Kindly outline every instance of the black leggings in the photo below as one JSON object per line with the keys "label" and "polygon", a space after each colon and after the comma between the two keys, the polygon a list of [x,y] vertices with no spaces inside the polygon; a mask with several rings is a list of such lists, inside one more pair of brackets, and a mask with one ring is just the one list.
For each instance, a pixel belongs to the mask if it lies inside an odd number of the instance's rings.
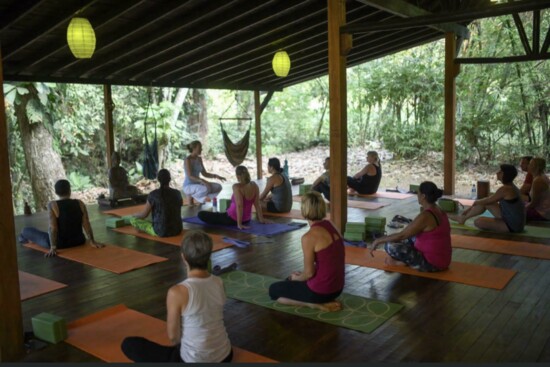
{"label": "black leggings", "polygon": [[305,281],[294,281],[286,280],[271,284],[269,288],[269,295],[272,300],[276,300],[281,297],[307,303],[321,304],[333,301],[342,293],[342,290],[329,294],[320,294],[310,290]]}
{"label": "black leggings", "polygon": [[368,195],[376,193],[378,189],[379,184],[375,184],[373,180],[376,180],[376,176],[369,176],[365,174],[360,179],[356,179],[352,177],[348,176],[347,179],[347,186],[352,189],[363,195]]}
{"label": "black leggings", "polygon": [[[128,337],[123,340],[121,347],[124,354],[131,360],[138,363],[157,362],[161,363],[164,362],[183,362],[180,355],[180,345],[172,346],[164,346],[151,341],[142,337]],[[231,362],[233,357],[233,351],[231,350],[229,354],[225,359],[220,362],[224,363]]]}
{"label": "black leggings", "polygon": [[313,187],[312,190],[316,191],[322,194],[326,199],[330,201],[330,186],[324,182],[320,182],[320,183]]}
{"label": "black leggings", "polygon": [[203,221],[209,224],[220,225],[237,225],[237,222],[233,219],[226,213],[213,212],[205,211],[200,211],[198,214],[198,218]]}

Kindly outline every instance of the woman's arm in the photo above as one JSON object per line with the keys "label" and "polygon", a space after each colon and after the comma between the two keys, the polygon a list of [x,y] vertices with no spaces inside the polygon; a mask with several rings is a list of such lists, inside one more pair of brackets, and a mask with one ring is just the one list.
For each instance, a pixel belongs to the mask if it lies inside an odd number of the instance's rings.
{"label": "woman's arm", "polygon": [[241,229],[246,228],[246,227],[242,225],[243,209],[243,197],[238,185],[239,184],[235,184],[234,186],[233,184],[233,193],[236,206],[237,221],[237,225],[239,229]]}
{"label": "woman's arm", "polygon": [[315,246],[318,239],[312,234],[310,229],[310,232],[306,233],[302,238],[302,248],[304,259],[304,272],[295,272],[289,276],[290,280],[295,281],[306,281],[315,275],[315,267],[314,263],[315,255]]}
{"label": "woman's arm", "polygon": [[410,238],[424,231],[428,227],[435,222],[434,216],[426,211],[424,211],[417,216],[410,224],[401,231],[390,235],[378,238],[373,241],[370,253],[373,254],[373,253],[379,245],[387,242],[391,242],[400,241],[405,239]]}
{"label": "woman's arm", "polygon": [[505,197],[506,193],[506,187],[502,186],[492,195],[488,197],[474,201],[474,205],[481,205],[485,206],[490,204],[497,203]]}
{"label": "woman's arm", "polygon": [[260,201],[265,199],[272,189],[274,185],[274,176],[271,176],[267,181],[264,189],[259,198]]}
{"label": "woman's arm", "polygon": [[212,178],[221,180],[222,182],[227,180],[225,178],[216,174],[214,174],[207,172],[203,164],[202,159],[203,158],[199,157],[198,158],[200,161],[202,169],[201,174],[206,177],[208,178]]}
{"label": "woman's arm", "polygon": [[374,176],[376,173],[376,169],[373,165],[369,163],[361,170],[353,176],[354,177],[352,178],[359,179],[366,174],[367,174],[370,176]]}
{"label": "woman's arm", "polygon": [[263,216],[262,208],[260,203],[259,194],[259,190],[258,186],[254,183],[252,182],[255,192],[255,197],[254,206],[256,210],[257,217],[261,224],[262,223],[267,223]]}
{"label": "woman's arm", "polygon": [[144,208],[143,211],[135,214],[133,216],[138,219],[144,219],[148,216],[152,209],[152,207],[149,201],[147,200]]}
{"label": "woman's arm", "polygon": [[542,193],[548,189],[547,186],[542,178],[538,177],[536,177],[533,181],[531,188],[531,194],[530,192],[531,200],[527,206],[526,205],[526,210],[533,209],[534,209],[538,206],[540,202],[542,197]]}
{"label": "woman's arm", "polygon": [[104,245],[95,241],[92,228],[89,219],[87,211],[85,204],[81,201],[79,199],[79,204],[83,215],[82,220],[82,225],[85,232],[92,246],[98,248],[104,247]]}
{"label": "woman's arm", "polygon": [[45,255],[45,257],[52,257],[57,255],[56,249],[57,249],[58,224],[57,222],[58,214],[58,207],[56,201],[52,201],[48,203],[49,227],[49,231],[50,249]]}
{"label": "woman's arm", "polygon": [[182,317],[182,312],[186,309],[189,298],[189,293],[187,288],[182,285],[175,285],[170,288],[167,294],[166,302],[167,312],[167,331],[168,337],[173,346],[181,343],[182,327],[181,323]]}

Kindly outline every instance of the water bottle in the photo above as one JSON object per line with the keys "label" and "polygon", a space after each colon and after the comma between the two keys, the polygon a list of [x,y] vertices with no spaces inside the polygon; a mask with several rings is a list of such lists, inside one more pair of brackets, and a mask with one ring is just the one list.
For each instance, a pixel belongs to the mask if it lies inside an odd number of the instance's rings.
{"label": "water bottle", "polygon": [[283,169],[283,174],[285,174],[288,178],[289,176],[289,168],[287,159],[285,159]]}
{"label": "water bottle", "polygon": [[477,199],[477,192],[476,185],[474,184],[472,185],[471,194],[471,199]]}
{"label": "water bottle", "polygon": [[217,197],[214,197],[212,201],[212,204],[213,212],[217,212],[218,211],[217,202]]}

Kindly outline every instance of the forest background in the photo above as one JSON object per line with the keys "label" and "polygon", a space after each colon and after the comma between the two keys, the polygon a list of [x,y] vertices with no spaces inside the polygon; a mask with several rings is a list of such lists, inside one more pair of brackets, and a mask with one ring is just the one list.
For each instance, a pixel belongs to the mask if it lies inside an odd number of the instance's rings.
{"label": "forest background", "polygon": [[[371,149],[379,150],[384,162],[383,187],[404,187],[429,178],[441,186],[444,109],[444,41],[437,41],[347,69],[348,95],[348,173],[353,174],[365,164],[365,152]],[[93,85],[35,83],[4,83],[9,133],[10,165],[15,213],[22,214],[24,202],[28,202],[33,210],[43,210],[47,202],[55,198],[51,183],[60,178],[68,178],[77,197],[93,203],[98,194],[107,192],[108,185],[106,155],[103,86]],[[546,61],[480,65],[462,65],[457,81],[457,189],[464,192],[476,179],[493,179],[496,166],[502,162],[518,163],[520,155],[550,157],[549,98],[550,94],[550,63]],[[115,147],[122,155],[123,166],[128,170],[131,181],[147,192],[156,184],[143,179],[141,165],[144,149],[144,127],[146,121],[148,140],[152,141],[156,123],[160,166],[171,169],[175,187],[180,187],[183,180],[182,160],[187,153],[186,144],[198,138],[204,145],[203,157],[207,169],[234,180],[233,168],[224,156],[219,118],[254,117],[253,92],[243,91],[131,87],[113,86]],[[323,77],[276,92],[262,115],[262,152],[265,162],[270,155],[290,160],[291,176],[305,177],[308,182],[320,174],[322,162],[329,150],[328,77]],[[461,45],[460,57],[495,57],[523,54],[523,49],[511,16],[474,21],[470,26],[471,38]],[[232,140],[237,142],[251,126],[250,146],[246,162],[252,176],[256,177],[254,124],[252,120],[221,120]],[[549,10],[542,12],[541,35],[549,26]],[[526,32],[530,36],[532,20],[525,19]],[[521,14],[527,19],[533,14]]]}

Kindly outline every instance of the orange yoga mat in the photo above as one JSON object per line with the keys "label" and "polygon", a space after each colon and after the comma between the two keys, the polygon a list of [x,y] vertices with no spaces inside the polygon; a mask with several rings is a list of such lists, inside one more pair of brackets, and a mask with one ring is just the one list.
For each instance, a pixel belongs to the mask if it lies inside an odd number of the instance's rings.
{"label": "orange yoga mat", "polygon": [[356,265],[374,268],[382,270],[396,272],[434,279],[454,282],[481,287],[500,290],[504,288],[517,272],[513,270],[459,262],[452,262],[448,270],[440,272],[421,272],[406,266],[387,266],[384,261],[387,255],[384,251],[374,251],[374,258],[370,254],[368,249],[349,246],[345,246],[346,255],[345,260],[346,264]]}
{"label": "orange yoga mat", "polygon": [[451,234],[451,243],[454,248],[458,248],[482,251],[496,253],[544,259],[550,260],[550,246],[548,245],[537,244],[526,242],[513,241],[480,237],[460,235]]}
{"label": "orange yoga mat", "polygon": [[[169,345],[165,322],[150,316],[128,308],[124,305],[118,305],[81,318],[68,324],[68,338],[64,341],[106,362],[114,363],[131,362],[123,353],[120,346],[124,338],[131,336],[141,336],[160,344]],[[268,358],[233,346],[234,357],[232,361],[236,363],[265,362],[277,362]]]}
{"label": "orange yoga mat", "polygon": [[[131,226],[123,226],[125,227],[113,228],[113,230],[120,233],[127,234],[142,238],[148,239],[159,242],[172,245],[179,246],[181,245],[181,242],[185,233],[183,229],[182,233],[176,236],[166,237],[162,237],[152,236],[146,233],[139,231],[135,228]],[[232,246],[232,244],[227,243],[223,242],[223,236],[214,234],[207,233],[213,240],[214,246],[212,251],[216,251]]]}
{"label": "orange yoga mat", "polygon": [[[116,273],[121,274],[153,264],[169,260],[166,258],[157,256],[108,244],[102,248],[96,248],[86,244],[81,246],[58,250],[58,256],[64,258]],[[46,253],[48,250],[34,243],[28,243],[23,246],[30,248]]]}
{"label": "orange yoga mat", "polygon": [[67,285],[59,282],[54,281],[35,275],[26,272],[20,271],[19,273],[20,297],[22,301],[42,295],[62,288],[67,287]]}
{"label": "orange yoga mat", "polygon": [[380,191],[376,193],[367,195],[365,194],[349,195],[351,196],[355,196],[369,198],[380,198],[397,199],[402,200],[400,199],[405,199],[416,196],[416,194],[394,192],[391,192]]}
{"label": "orange yoga mat", "polygon": [[103,211],[103,214],[118,216],[120,217],[134,215],[134,214],[142,212],[145,207],[145,204],[141,204],[139,205],[131,206],[114,209]]}
{"label": "orange yoga mat", "polygon": [[[370,210],[375,210],[391,204],[389,203],[371,202],[367,201],[349,200],[348,199],[347,206],[353,208],[358,208]],[[293,201],[300,202],[301,202],[301,196],[297,195],[299,196],[293,196]]]}

